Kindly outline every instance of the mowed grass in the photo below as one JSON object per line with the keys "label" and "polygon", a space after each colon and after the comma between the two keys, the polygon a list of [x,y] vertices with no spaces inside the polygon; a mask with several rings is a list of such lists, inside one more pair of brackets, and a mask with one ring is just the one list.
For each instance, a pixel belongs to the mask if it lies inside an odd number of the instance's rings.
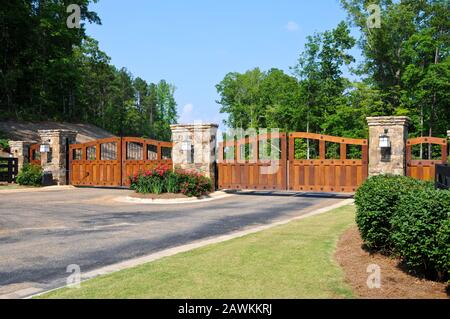
{"label": "mowed grass", "polygon": [[338,238],[346,229],[354,223],[354,206],[346,206],[324,214],[311,217],[240,238],[182,253],[143,265],[93,279],[82,283],[80,288],[65,288],[48,293],[40,298],[349,298],[353,297],[351,289],[344,281],[343,272],[335,262],[333,257]]}
{"label": "mowed grass", "polygon": [[21,186],[17,184],[0,184],[0,190],[4,190],[17,189],[28,188],[30,187],[22,186]]}

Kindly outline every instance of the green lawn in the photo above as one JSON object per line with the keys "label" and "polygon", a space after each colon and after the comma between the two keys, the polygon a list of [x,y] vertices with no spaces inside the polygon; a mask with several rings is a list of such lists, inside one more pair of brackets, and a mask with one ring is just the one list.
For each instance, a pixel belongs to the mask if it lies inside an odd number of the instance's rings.
{"label": "green lawn", "polygon": [[40,298],[349,298],[353,297],[351,289],[343,280],[343,272],[335,262],[333,256],[338,237],[350,226],[354,223],[354,206],[347,206],[328,213],[304,219],[254,234],[169,257],[140,266],[83,282],[80,289],[62,289],[51,292]]}
{"label": "green lawn", "polygon": [[25,188],[21,186],[16,184],[7,184],[9,185],[0,184],[0,190],[5,190],[14,189]]}

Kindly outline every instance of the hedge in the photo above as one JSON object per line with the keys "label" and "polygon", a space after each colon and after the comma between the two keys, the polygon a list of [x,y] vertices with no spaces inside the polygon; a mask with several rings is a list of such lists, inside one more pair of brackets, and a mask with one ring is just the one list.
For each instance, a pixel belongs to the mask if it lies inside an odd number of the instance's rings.
{"label": "hedge", "polygon": [[357,207],[356,214],[356,222],[360,231],[362,238],[369,249],[390,252],[393,248],[390,240],[390,236],[392,232],[391,218],[401,197],[413,190],[431,187],[427,183],[410,178],[402,176],[381,175],[369,178],[357,191],[355,195],[355,203]]}
{"label": "hedge", "polygon": [[32,186],[41,186],[42,184],[43,172],[42,167],[38,165],[26,164],[20,171],[18,175],[17,174],[16,182],[21,185]]}
{"label": "hedge", "polygon": [[403,259],[409,269],[417,273],[422,273],[435,278],[442,280],[449,277],[450,265],[450,191],[436,190],[429,188],[426,188],[409,193],[402,197],[396,207],[396,211],[391,220],[393,228],[391,239],[395,249],[395,253]]}
{"label": "hedge", "polygon": [[450,278],[450,191],[436,190],[431,183],[419,181],[408,177],[383,175],[369,178],[358,190],[355,196],[355,202],[357,206],[356,221],[363,240],[368,248],[400,257],[409,270],[417,274],[421,274],[433,279],[444,280]]}

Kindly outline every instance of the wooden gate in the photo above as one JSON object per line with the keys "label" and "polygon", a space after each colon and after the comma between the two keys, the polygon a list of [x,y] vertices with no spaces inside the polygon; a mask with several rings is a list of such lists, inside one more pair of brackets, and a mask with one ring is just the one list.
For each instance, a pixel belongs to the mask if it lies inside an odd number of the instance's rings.
{"label": "wooden gate", "polygon": [[169,166],[172,164],[171,157],[171,151],[172,143],[139,138],[111,138],[98,140],[87,143],[70,145],[69,150],[70,184],[77,186],[129,186],[130,182],[129,177],[140,171],[150,169],[156,166],[165,164]]}
{"label": "wooden gate", "polygon": [[[218,170],[218,189],[290,190],[295,191],[336,192],[353,192],[368,178],[368,141],[364,139],[353,139],[300,132],[290,133],[288,137],[283,133],[271,137],[270,134],[254,136],[219,143]],[[261,154],[262,144],[271,145],[275,152],[268,157]]]}
{"label": "wooden gate", "polygon": [[29,150],[29,160],[31,164],[36,165],[41,165],[41,157],[40,148],[40,144],[31,144]]}
{"label": "wooden gate", "polygon": [[[448,148],[447,139],[434,137],[420,137],[407,140],[406,152],[407,170],[407,176],[426,181],[431,181],[435,179],[435,164],[443,164],[447,163],[448,155]],[[422,156],[415,157],[413,153],[413,146],[422,144],[430,144],[431,147],[422,149]],[[440,145],[440,150],[439,159],[433,159],[433,145]],[[423,159],[424,152],[427,159]],[[431,149],[431,154],[427,153]]]}

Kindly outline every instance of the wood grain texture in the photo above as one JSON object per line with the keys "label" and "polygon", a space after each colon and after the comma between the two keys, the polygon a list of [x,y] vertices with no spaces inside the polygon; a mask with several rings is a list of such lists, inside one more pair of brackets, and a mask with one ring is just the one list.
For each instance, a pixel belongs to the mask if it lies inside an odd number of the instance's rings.
{"label": "wood grain texture", "polygon": [[[258,142],[271,138],[270,134],[249,137],[224,143],[219,143],[219,160],[218,169],[219,177],[218,181],[219,189],[240,189],[273,190],[309,191],[322,192],[353,192],[368,178],[368,141],[364,139],[354,139],[301,132],[287,134],[282,133],[272,138],[280,138],[280,159],[271,163],[255,157],[247,160],[242,159],[239,146],[243,144],[251,144],[254,151],[258,154]],[[295,159],[295,138],[303,138],[319,141],[319,159],[309,160],[301,160]],[[340,144],[340,159],[326,159],[326,141]],[[360,145],[362,149],[362,159],[347,159],[347,145]],[[233,159],[224,159],[224,148],[234,146],[236,153]],[[262,173],[272,165],[273,173],[269,174]]]}
{"label": "wood grain texture", "polygon": [[[70,181],[72,185],[79,186],[108,186],[112,187],[127,186],[131,185],[129,177],[141,171],[151,169],[157,166],[166,165],[170,168],[173,165],[171,159],[162,159],[162,147],[172,148],[172,143],[140,138],[125,137],[121,138],[114,137],[81,144],[74,144],[69,146],[69,155]],[[142,160],[128,160],[126,157],[127,143],[135,143],[142,144],[141,155]],[[101,149],[101,145],[115,143],[116,159],[102,160]],[[157,159],[148,159],[148,154],[147,149],[148,145],[152,145],[156,146],[157,154]],[[87,149],[95,146],[95,159],[87,159]],[[74,159],[74,150],[81,150],[81,159]]]}

